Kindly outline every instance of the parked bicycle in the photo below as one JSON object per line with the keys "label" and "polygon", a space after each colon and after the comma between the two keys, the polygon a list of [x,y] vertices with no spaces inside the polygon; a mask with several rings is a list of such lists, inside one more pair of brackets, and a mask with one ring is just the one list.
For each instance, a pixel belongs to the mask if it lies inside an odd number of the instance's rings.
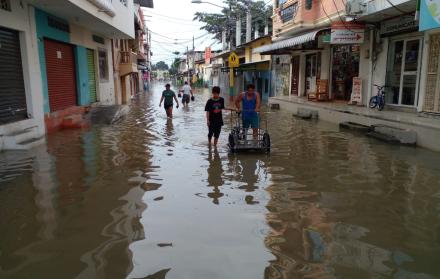
{"label": "parked bicycle", "polygon": [[369,106],[370,108],[374,108],[377,107],[380,112],[384,107],[385,105],[385,94],[384,89],[389,86],[385,86],[387,85],[381,86],[375,84],[373,85],[377,88],[377,92],[376,96],[371,97],[370,101],[369,102]]}

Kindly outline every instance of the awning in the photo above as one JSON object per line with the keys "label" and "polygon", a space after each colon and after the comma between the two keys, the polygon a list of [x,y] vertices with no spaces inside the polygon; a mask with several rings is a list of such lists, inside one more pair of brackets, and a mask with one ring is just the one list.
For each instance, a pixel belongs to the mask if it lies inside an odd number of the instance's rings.
{"label": "awning", "polygon": [[150,8],[154,8],[153,0],[134,0],[135,5],[136,4],[138,4],[142,7]]}
{"label": "awning", "polygon": [[317,30],[307,33],[294,37],[285,40],[279,41],[269,45],[266,45],[253,49],[253,53],[262,53],[280,49],[287,48],[299,45],[315,40],[317,35],[321,32],[325,30],[330,30],[330,28],[325,28]]}

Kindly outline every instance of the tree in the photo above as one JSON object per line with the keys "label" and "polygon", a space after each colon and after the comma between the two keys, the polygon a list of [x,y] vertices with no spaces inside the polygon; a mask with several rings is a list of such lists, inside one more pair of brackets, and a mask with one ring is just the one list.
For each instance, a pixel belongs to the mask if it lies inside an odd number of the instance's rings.
{"label": "tree", "polygon": [[178,73],[178,69],[180,64],[180,59],[177,57],[176,57],[171,65],[171,66],[168,72],[169,72],[169,74],[173,76],[177,74]]}
{"label": "tree", "polygon": [[152,66],[152,70],[161,70],[165,71],[169,69],[169,67],[164,61],[160,61],[156,63],[156,64]]}
{"label": "tree", "polygon": [[252,34],[254,33],[256,24],[258,24],[258,32],[263,34],[266,23],[271,29],[272,23],[271,17],[273,12],[271,5],[267,6],[263,1],[254,2],[249,0],[224,0],[224,6],[229,8],[223,8],[220,14],[214,13],[205,13],[197,12],[193,20],[197,20],[206,24],[199,29],[205,30],[214,35],[214,38],[221,41],[222,31],[228,32],[226,39],[228,43],[232,38],[232,44],[235,46],[236,22],[239,17],[241,21],[242,38],[245,36],[246,28],[246,12],[250,10],[252,17]]}

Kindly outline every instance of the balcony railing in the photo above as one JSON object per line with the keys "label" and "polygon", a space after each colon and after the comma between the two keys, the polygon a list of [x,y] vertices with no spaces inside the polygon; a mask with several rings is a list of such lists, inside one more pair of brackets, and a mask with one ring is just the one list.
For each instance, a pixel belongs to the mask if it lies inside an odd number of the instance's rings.
{"label": "balcony railing", "polygon": [[298,2],[296,2],[289,6],[281,9],[280,12],[280,17],[282,22],[284,23],[294,19],[296,16],[298,9]]}
{"label": "balcony railing", "polygon": [[120,63],[123,64],[137,63],[137,57],[136,53],[125,51],[121,51],[120,54]]}

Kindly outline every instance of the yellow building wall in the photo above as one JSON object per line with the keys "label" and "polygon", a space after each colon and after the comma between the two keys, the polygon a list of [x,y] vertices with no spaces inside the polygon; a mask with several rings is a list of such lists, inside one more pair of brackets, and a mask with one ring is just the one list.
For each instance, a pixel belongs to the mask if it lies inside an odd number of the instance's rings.
{"label": "yellow building wall", "polygon": [[266,61],[270,61],[271,57],[270,55],[262,55],[258,53],[252,53],[252,50],[258,47],[265,45],[271,44],[271,42],[272,42],[270,37],[265,37],[267,38],[262,38],[253,42],[248,46],[245,49],[245,51],[246,63]]}

